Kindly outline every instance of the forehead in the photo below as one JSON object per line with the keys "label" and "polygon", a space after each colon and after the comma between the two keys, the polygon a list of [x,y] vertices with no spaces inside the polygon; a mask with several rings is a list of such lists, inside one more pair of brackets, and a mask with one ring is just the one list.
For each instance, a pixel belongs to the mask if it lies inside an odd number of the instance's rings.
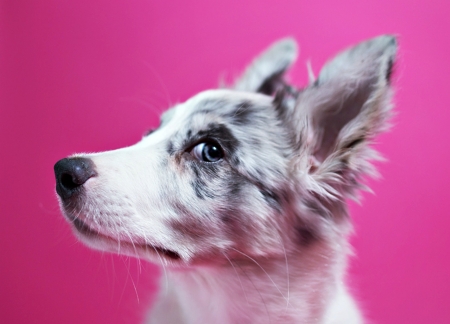
{"label": "forehead", "polygon": [[218,141],[228,154],[233,156],[235,160],[242,160],[243,155],[247,156],[246,160],[249,164],[251,159],[259,160],[268,154],[283,157],[283,152],[286,148],[285,133],[273,104],[273,98],[269,96],[253,93],[230,90],[210,90],[201,93],[167,111],[162,117],[161,124],[158,130],[148,137],[144,138],[143,143],[165,143],[166,151],[170,154],[188,149],[198,142],[207,138]]}
{"label": "forehead", "polygon": [[211,119],[212,122],[229,122],[233,124],[240,125],[250,124],[258,115],[263,116],[272,106],[272,98],[268,96],[252,93],[242,92],[230,90],[210,90],[201,93],[193,97],[184,103],[166,112],[162,117],[162,123],[165,124],[172,120],[180,122],[189,120],[191,126],[195,127],[205,119]]}

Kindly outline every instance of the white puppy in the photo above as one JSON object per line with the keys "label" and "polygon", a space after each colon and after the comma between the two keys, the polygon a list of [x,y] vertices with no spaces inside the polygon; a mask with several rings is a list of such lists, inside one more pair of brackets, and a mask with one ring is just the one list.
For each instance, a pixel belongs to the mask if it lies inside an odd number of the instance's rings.
{"label": "white puppy", "polygon": [[93,154],[78,154],[60,161],[55,165],[56,187],[63,212],[81,241],[94,248],[138,257],[158,263],[168,269],[168,292],[162,294],[149,319],[150,323],[346,323],[363,323],[360,313],[345,287],[344,278],[349,250],[347,237],[351,228],[346,202],[346,198],[354,198],[361,187],[361,176],[375,172],[368,161],[378,157],[369,145],[375,136],[386,128],[391,108],[390,78],[396,51],[396,39],[390,36],[380,36],[348,49],[326,64],[317,78],[304,88],[297,88],[285,82],[283,75],[297,57],[297,46],[291,38],[277,42],[255,60],[231,89],[205,91],[167,111],[162,117],[160,126],[133,146],[113,151]]}

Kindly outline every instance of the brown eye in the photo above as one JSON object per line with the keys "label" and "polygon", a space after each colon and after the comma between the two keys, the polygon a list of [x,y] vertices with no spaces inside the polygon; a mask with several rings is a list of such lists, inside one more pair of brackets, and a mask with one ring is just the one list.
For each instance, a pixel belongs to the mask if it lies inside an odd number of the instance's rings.
{"label": "brown eye", "polygon": [[217,144],[213,142],[202,142],[194,147],[192,151],[193,156],[199,160],[199,161],[210,162],[216,162],[222,159],[223,157],[223,152],[220,146]]}

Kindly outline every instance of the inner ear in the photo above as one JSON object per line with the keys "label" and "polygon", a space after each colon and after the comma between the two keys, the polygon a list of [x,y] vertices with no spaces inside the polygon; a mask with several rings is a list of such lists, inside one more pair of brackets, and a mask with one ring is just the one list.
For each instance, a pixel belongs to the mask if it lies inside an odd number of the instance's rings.
{"label": "inner ear", "polygon": [[313,143],[311,152],[317,161],[322,162],[329,157],[335,159],[336,155],[341,155],[347,152],[360,143],[369,141],[387,125],[387,120],[390,115],[390,79],[397,46],[395,38],[387,34],[361,43],[339,54],[325,65],[315,83],[302,92],[299,104],[306,105],[307,117],[312,127],[310,134]]}
{"label": "inner ear", "polygon": [[343,98],[327,105],[326,109],[323,110],[321,114],[315,114],[312,119],[315,131],[318,132],[317,144],[313,154],[318,161],[321,162],[334,151],[341,130],[351,121],[359,115],[364,104],[369,99],[370,91],[361,89],[361,91],[351,93],[347,98]]}
{"label": "inner ear", "polygon": [[262,93],[268,95],[273,95],[280,86],[283,85],[283,77],[285,73],[296,60],[298,51],[296,42],[290,38],[286,38],[276,42],[254,59],[252,63],[248,66],[240,78],[237,79],[233,87],[236,90]]}
{"label": "inner ear", "polygon": [[283,76],[285,71],[284,71],[277,73],[266,79],[256,91],[256,92],[261,93],[267,95],[272,95],[276,93],[278,89],[282,88],[283,84]]}

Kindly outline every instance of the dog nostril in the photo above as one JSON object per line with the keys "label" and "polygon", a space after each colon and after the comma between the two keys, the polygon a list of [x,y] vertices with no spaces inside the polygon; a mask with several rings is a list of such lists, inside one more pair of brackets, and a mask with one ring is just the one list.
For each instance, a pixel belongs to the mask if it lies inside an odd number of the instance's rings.
{"label": "dog nostril", "polygon": [[60,178],[60,182],[62,186],[70,190],[72,190],[80,185],[75,182],[74,179],[71,174],[65,173],[63,173]]}
{"label": "dog nostril", "polygon": [[78,157],[74,158],[69,158],[63,159],[57,162],[54,167],[56,182],[56,190],[59,196],[64,199],[67,199],[73,196],[74,194],[79,192],[83,184],[90,178],[96,175],[92,160],[85,158]]}

